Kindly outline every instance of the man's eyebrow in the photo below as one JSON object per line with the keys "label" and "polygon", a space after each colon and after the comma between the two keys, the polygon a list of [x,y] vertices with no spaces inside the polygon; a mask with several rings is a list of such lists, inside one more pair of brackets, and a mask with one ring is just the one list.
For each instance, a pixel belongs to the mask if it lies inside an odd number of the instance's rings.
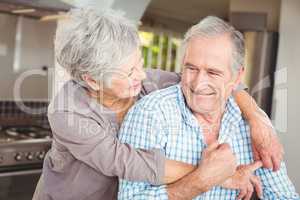
{"label": "man's eyebrow", "polygon": [[189,62],[185,62],[184,65],[185,66],[190,66],[198,68],[199,67]]}
{"label": "man's eyebrow", "polygon": [[[212,71],[216,73],[223,74],[224,74],[224,72],[214,67],[209,66],[207,69],[207,71]],[[197,68],[200,68],[198,66],[189,62],[184,63],[184,66],[189,66]]]}

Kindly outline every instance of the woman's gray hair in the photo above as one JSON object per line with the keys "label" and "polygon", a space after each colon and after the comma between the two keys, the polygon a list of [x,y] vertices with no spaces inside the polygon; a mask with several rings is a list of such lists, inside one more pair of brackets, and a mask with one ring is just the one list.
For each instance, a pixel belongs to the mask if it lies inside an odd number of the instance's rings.
{"label": "woman's gray hair", "polygon": [[232,26],[223,20],[217,17],[213,16],[208,16],[203,19],[197,24],[191,27],[187,32],[184,37],[182,48],[181,53],[182,51],[182,58],[184,56],[188,42],[190,41],[190,39],[196,36],[205,37],[212,37],[221,35],[226,34],[228,34],[231,40],[233,45],[232,54],[232,66],[233,72],[237,72],[240,68],[244,66],[245,49],[244,44],[244,38],[242,33],[237,30]]}
{"label": "woman's gray hair", "polygon": [[72,78],[77,81],[82,81],[82,74],[88,74],[97,81],[106,82],[103,78],[107,79],[111,72],[123,64],[140,44],[137,27],[134,23],[122,16],[122,13],[116,11],[110,10],[96,11],[87,7],[86,9],[74,9],[69,12],[65,20],[57,28],[55,40],[55,57],[58,63],[69,72]]}

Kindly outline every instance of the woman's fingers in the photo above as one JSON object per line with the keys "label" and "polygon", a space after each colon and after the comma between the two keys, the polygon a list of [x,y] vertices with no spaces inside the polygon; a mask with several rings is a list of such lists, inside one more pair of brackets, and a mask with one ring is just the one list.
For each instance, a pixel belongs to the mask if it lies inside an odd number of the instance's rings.
{"label": "woman's fingers", "polygon": [[250,200],[251,197],[253,192],[253,187],[251,183],[250,182],[242,188],[241,187],[240,192],[237,198],[239,200]]}
{"label": "woman's fingers", "polygon": [[272,155],[271,157],[273,164],[273,169],[274,171],[278,171],[279,170],[281,165],[282,157],[281,155],[277,156]]}
{"label": "woman's fingers", "polygon": [[262,184],[260,178],[254,175],[252,175],[250,179],[251,182],[254,187],[257,194],[259,198],[262,198],[263,196]]}
{"label": "woman's fingers", "polygon": [[244,200],[250,200],[254,190],[253,191],[253,186],[250,182],[247,187],[247,192],[245,196]]}
{"label": "woman's fingers", "polygon": [[238,167],[239,177],[240,177],[238,180],[240,184],[238,189],[240,190],[239,194],[237,198],[238,199],[250,200],[254,190],[254,187],[257,194],[260,197],[264,196],[263,195],[262,184],[259,178],[253,174],[256,170],[262,167],[263,165],[262,161],[256,161],[252,163],[247,165],[241,165]]}
{"label": "woman's fingers", "polygon": [[254,144],[252,144],[252,147],[254,159],[256,161],[261,160],[260,154],[259,153],[256,148]]}
{"label": "woman's fingers", "polygon": [[247,187],[243,187],[245,188],[241,188],[239,194],[237,198],[239,200],[241,200],[246,196],[247,192]]}
{"label": "woman's fingers", "polygon": [[255,162],[248,165],[247,166],[247,171],[248,169],[250,174],[251,172],[251,174],[257,170],[258,169],[262,167],[263,165],[264,164],[260,161],[255,161]]}
{"label": "woman's fingers", "polygon": [[273,169],[273,165],[270,154],[266,150],[262,149],[260,151],[260,156],[263,163],[263,166],[266,168],[274,170]]}

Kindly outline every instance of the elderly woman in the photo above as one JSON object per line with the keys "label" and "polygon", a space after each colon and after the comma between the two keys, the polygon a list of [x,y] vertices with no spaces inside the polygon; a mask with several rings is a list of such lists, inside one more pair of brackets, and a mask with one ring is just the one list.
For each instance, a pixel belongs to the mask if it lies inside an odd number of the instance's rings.
{"label": "elderly woman", "polygon": [[[91,10],[77,9],[70,12],[66,20],[57,28],[55,43],[55,55],[59,64],[68,71],[73,79],[66,83],[49,105],[48,116],[53,134],[53,141],[51,150],[47,153],[44,163],[43,172],[35,193],[34,199],[72,200],[77,199],[101,199],[105,200],[116,199],[117,193],[118,177],[129,180],[148,181],[154,184],[160,184],[174,182],[189,173],[190,183],[196,184],[187,186],[187,189],[197,189],[201,192],[205,184],[205,167],[215,166],[216,170],[222,171],[220,177],[214,179],[215,183],[223,181],[233,175],[236,166],[232,152],[224,147],[216,149],[217,153],[210,157],[202,157],[207,161],[199,163],[202,170],[198,170],[193,167],[183,163],[166,159],[163,153],[155,149],[148,151],[133,148],[126,144],[120,143],[117,138],[118,128],[128,110],[138,99],[154,90],[167,87],[180,81],[180,77],[174,73],[155,70],[143,71],[143,59],[139,49],[140,43],[136,27],[129,21],[113,11],[95,12]],[[256,152],[256,157],[262,160],[265,166],[276,170],[281,161],[282,149],[272,129],[264,121],[268,120],[245,91],[237,90],[235,97],[245,117],[251,125],[252,137]]]}

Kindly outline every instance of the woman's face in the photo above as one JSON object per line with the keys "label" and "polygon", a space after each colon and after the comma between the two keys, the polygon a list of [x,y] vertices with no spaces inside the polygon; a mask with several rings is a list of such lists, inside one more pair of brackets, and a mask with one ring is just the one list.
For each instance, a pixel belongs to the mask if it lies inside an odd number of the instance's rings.
{"label": "woman's face", "polygon": [[111,75],[111,79],[109,87],[105,89],[104,93],[108,94],[111,96],[115,96],[115,97],[123,99],[124,98],[128,98],[136,96],[140,93],[142,86],[142,82],[146,77],[146,75],[143,69],[143,58],[141,54],[141,52],[139,48],[138,47],[130,57],[126,63],[125,63],[116,70],[112,71],[110,75]]}

